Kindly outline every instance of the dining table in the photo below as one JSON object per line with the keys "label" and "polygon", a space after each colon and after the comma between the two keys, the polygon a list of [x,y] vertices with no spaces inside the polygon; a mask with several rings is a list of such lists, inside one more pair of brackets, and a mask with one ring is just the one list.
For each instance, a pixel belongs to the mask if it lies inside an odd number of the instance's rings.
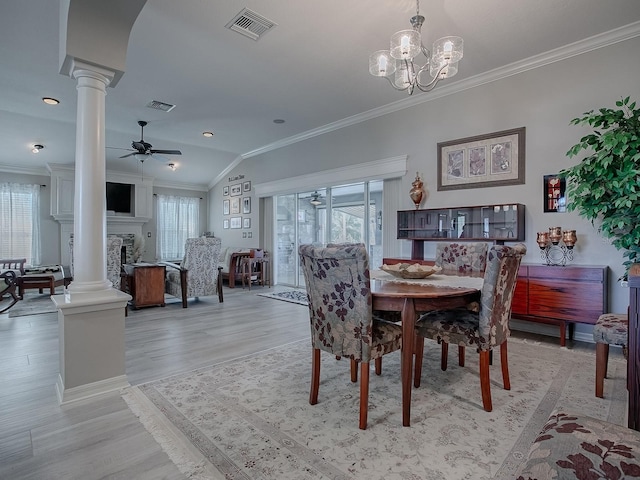
{"label": "dining table", "polygon": [[418,315],[435,310],[453,309],[466,306],[475,301],[479,301],[483,281],[482,273],[472,273],[466,274],[454,272],[443,271],[423,279],[401,279],[381,270],[370,271],[373,311],[379,311],[400,312],[402,328],[401,371],[402,395],[402,420],[403,426],[410,426],[410,416],[414,347],[416,339],[415,325]]}

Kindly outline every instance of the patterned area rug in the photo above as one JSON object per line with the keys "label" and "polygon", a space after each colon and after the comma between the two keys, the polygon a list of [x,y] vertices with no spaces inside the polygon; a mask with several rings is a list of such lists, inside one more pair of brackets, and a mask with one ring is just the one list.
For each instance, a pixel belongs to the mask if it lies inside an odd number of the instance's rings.
{"label": "patterned area rug", "polygon": [[359,388],[349,380],[349,363],[323,353],[318,405],[308,405],[311,352],[307,341],[298,342],[252,356],[123,390],[123,396],[133,411],[188,478],[263,479],[385,479],[410,480],[475,479],[510,479],[550,414],[556,407],[623,425],[626,411],[625,362],[611,359],[604,400],[594,397],[595,355],[512,338],[509,348],[512,391],[502,390],[498,354],[491,369],[493,409],[489,414],[482,409],[476,356],[468,351],[466,367],[459,367],[451,355],[449,369],[443,373],[439,366],[440,348],[434,343],[427,341],[422,386],[412,392],[411,427],[402,427],[399,352],[384,357],[382,376],[371,375],[368,430],[358,430]]}
{"label": "patterned area rug", "polygon": [[302,290],[289,290],[291,291],[286,291],[270,293],[262,293],[256,294],[259,296],[281,300],[302,305],[308,305],[307,296],[306,291]]}
{"label": "patterned area rug", "polygon": [[[9,318],[47,313],[57,312],[57,310],[53,302],[50,298],[49,290],[45,289],[46,293],[41,294],[37,293],[25,293],[24,299],[19,301],[7,312]],[[56,293],[62,293],[62,289],[58,288]]]}

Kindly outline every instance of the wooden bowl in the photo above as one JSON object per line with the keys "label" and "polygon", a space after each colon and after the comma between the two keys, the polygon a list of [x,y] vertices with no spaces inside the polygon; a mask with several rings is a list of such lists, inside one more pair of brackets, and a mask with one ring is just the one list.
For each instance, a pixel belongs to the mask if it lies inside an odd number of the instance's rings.
{"label": "wooden bowl", "polygon": [[441,267],[420,265],[420,264],[399,263],[394,265],[382,265],[380,269],[398,278],[411,279],[422,279],[441,271]]}

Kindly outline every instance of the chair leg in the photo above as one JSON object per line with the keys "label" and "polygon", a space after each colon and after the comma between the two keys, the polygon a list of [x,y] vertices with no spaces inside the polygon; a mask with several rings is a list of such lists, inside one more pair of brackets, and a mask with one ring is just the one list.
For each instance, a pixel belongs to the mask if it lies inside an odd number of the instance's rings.
{"label": "chair leg", "polygon": [[369,380],[369,363],[361,362],[360,396],[360,411],[359,428],[365,431],[367,426],[368,406]]}
{"label": "chair leg", "polygon": [[223,290],[221,269],[219,267],[218,271],[217,284],[217,291],[219,299],[219,302],[222,303],[224,302],[223,294]]}
{"label": "chair leg", "polygon": [[595,397],[603,398],[604,379],[607,374],[607,369],[609,348],[609,344],[605,343],[596,343],[596,365],[595,388]]}
{"label": "chair leg", "polygon": [[312,353],[312,373],[309,403],[313,405],[317,404],[318,400],[319,385],[320,377],[320,349],[313,348]]}
{"label": "chair leg", "polygon": [[375,359],[375,372],[377,376],[381,375],[382,371],[382,357],[379,357]]}
{"label": "chair leg", "polygon": [[492,404],[490,388],[489,359],[489,351],[480,351],[479,353],[480,365],[479,365],[482,400],[485,411],[490,412],[492,411]]}
{"label": "chair leg", "polygon": [[421,374],[423,361],[424,347],[424,338],[420,336],[416,336],[416,342],[414,348],[415,361],[414,364],[414,387],[416,388],[420,387],[421,381]]}
{"label": "chair leg", "polygon": [[506,339],[500,346],[501,361],[503,384],[505,390],[509,390],[511,389],[510,385],[510,381],[508,365],[507,342]]}
{"label": "chair leg", "polygon": [[441,369],[446,372],[448,360],[448,343],[442,340],[441,345]]}
{"label": "chair leg", "polygon": [[460,367],[464,367],[465,363],[465,346],[458,345],[458,349],[459,365]]}
{"label": "chair leg", "polygon": [[356,361],[352,359],[350,361],[351,381],[352,383],[356,383],[358,378],[358,366]]}

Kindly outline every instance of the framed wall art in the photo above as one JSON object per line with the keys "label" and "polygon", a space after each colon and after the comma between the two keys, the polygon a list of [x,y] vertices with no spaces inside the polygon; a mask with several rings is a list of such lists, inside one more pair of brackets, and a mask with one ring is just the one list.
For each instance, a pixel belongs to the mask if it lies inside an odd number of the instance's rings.
{"label": "framed wall art", "polygon": [[555,212],[557,213],[566,212],[566,179],[557,175],[545,175],[543,178],[543,212]]}
{"label": "framed wall art", "polygon": [[244,182],[243,183],[243,187],[242,185],[243,192],[247,192],[251,190],[251,181],[246,181]]}
{"label": "framed wall art", "polygon": [[229,186],[225,186],[224,188],[223,186],[223,196],[228,196],[229,194]]}
{"label": "framed wall art", "polygon": [[231,199],[231,214],[239,214],[240,212],[240,198],[236,197]]}
{"label": "framed wall art", "polygon": [[438,143],[437,148],[438,191],[486,187],[521,184],[525,184],[525,127]]}
{"label": "framed wall art", "polygon": [[233,229],[238,229],[242,228],[242,217],[231,217],[230,220],[230,228]]}
{"label": "framed wall art", "polygon": [[242,184],[236,184],[230,186],[230,196],[240,196],[242,193]]}
{"label": "framed wall art", "polygon": [[242,202],[242,213],[245,214],[250,214],[251,212],[251,197],[243,197]]}
{"label": "framed wall art", "polygon": [[229,219],[224,219],[223,222],[223,229],[229,229],[230,225]]}
{"label": "framed wall art", "polygon": [[250,229],[251,227],[251,218],[249,217],[244,217],[243,220],[243,229]]}
{"label": "framed wall art", "polygon": [[228,199],[224,200],[223,201],[223,215],[229,215],[230,213],[230,200]]}

